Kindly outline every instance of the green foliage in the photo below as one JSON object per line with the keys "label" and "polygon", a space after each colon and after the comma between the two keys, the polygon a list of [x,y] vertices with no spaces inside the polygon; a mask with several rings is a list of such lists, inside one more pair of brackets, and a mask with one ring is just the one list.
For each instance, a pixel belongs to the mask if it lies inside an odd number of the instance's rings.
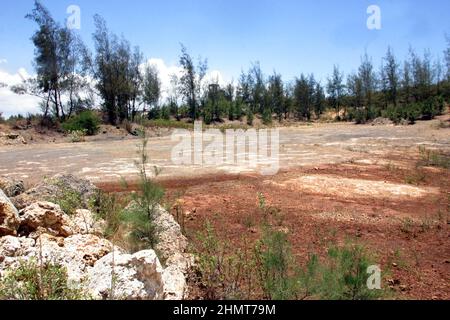
{"label": "green foliage", "polygon": [[200,58],[196,67],[193,59],[188,52],[185,46],[181,44],[181,54],[179,59],[179,63],[182,69],[182,75],[179,79],[179,90],[181,94],[184,98],[189,107],[189,116],[194,120],[198,119],[199,112],[198,108],[200,104],[198,102],[201,90],[201,85],[202,81],[206,74],[207,68],[207,60],[201,60]]}
{"label": "green foliage", "polygon": [[297,298],[299,290],[299,283],[294,269],[295,263],[291,252],[291,248],[285,233],[278,231],[274,231],[271,227],[266,227],[264,233],[263,237],[257,244],[255,248],[255,257],[257,265],[258,280],[266,298],[277,300],[289,300]]}
{"label": "green foliage", "polygon": [[100,190],[98,190],[95,195],[90,198],[88,208],[95,214],[98,219],[103,219],[106,223],[104,232],[104,236],[108,238],[112,238],[118,230],[120,226],[121,222],[121,214],[123,209],[116,194],[115,193],[111,194],[106,193]]}
{"label": "green foliage", "polygon": [[[263,216],[261,227],[263,232],[250,253],[246,251],[248,247],[245,240],[244,249],[239,249],[232,245],[228,241],[220,240],[215,230],[209,222],[206,223],[205,232],[198,235],[194,251],[198,259],[198,280],[204,290],[207,299],[232,299],[241,298],[285,300],[313,298],[345,300],[359,300],[376,299],[382,297],[386,293],[382,290],[369,290],[367,284],[370,274],[367,273],[369,266],[373,265],[371,257],[363,246],[347,244],[341,247],[333,246],[329,248],[327,256],[321,259],[315,254],[311,254],[304,265],[299,266],[292,253],[292,249],[286,233],[273,227],[270,222],[271,213],[263,193],[258,193],[258,204]],[[244,222],[248,227],[255,222]]]}
{"label": "green foliage", "polygon": [[195,126],[191,123],[187,123],[182,121],[171,120],[161,119],[153,119],[155,120],[150,120],[144,121],[145,128],[146,127],[153,128],[169,128],[188,129],[193,129],[194,127]]}
{"label": "green foliage", "polygon": [[246,112],[247,120],[247,125],[251,126],[253,125],[254,115],[250,108],[247,108],[247,114]]}
{"label": "green foliage", "polygon": [[160,100],[161,94],[161,82],[159,77],[158,72],[155,66],[146,66],[144,73],[143,80],[143,98],[144,102],[151,106],[156,106]]}
{"label": "green foliage", "polygon": [[418,164],[420,165],[427,166],[439,167],[447,169],[450,169],[450,155],[440,152],[427,149],[425,147],[421,146],[419,149],[421,159]]}
{"label": "green foliage", "polygon": [[232,246],[228,242],[219,240],[217,233],[208,220],[205,225],[205,229],[204,233],[198,233],[194,249],[197,256],[198,279],[196,279],[204,289],[206,299],[250,299],[255,283],[255,262],[252,255],[245,249],[236,249],[231,252],[226,251]]}
{"label": "green foliage", "polygon": [[380,115],[379,109],[372,107],[364,108],[366,107],[362,108],[356,109],[350,109],[348,112],[346,119],[351,121],[354,120],[356,124],[364,124],[374,119]]}
{"label": "green foliage", "polygon": [[67,92],[69,92],[70,98],[68,103],[69,115],[74,110],[74,100],[80,100],[79,93],[81,88],[88,85],[83,78],[85,74],[82,66],[84,57],[85,47],[79,38],[71,28],[62,27],[61,24],[54,20],[48,9],[39,1],[36,0],[32,11],[25,17],[37,24],[37,29],[31,39],[34,45],[34,64],[37,77],[29,81],[24,82],[18,92],[25,93],[29,93],[43,98],[41,105],[44,115],[44,119],[48,117],[51,110],[57,120],[65,119],[64,104],[61,97]]}
{"label": "green foliage", "polygon": [[[139,192],[132,194],[132,204],[124,210],[121,216],[122,221],[126,222],[131,227],[130,238],[131,244],[136,251],[144,249],[154,248],[158,241],[158,229],[155,223],[155,213],[158,208],[159,203],[164,194],[164,190],[150,179],[147,172],[148,156],[146,149],[148,142],[145,129],[141,129],[140,134],[142,138],[142,144],[139,148],[139,155],[140,159],[136,163],[139,173]],[[158,170],[155,166],[154,171],[155,177],[159,174]]]}
{"label": "green foliage", "polygon": [[421,117],[426,120],[430,120],[434,118],[437,115],[442,114],[442,113],[444,109],[444,102],[443,97],[439,96],[440,97],[430,97],[424,101],[420,104],[420,109]]}
{"label": "green foliage", "polygon": [[52,264],[47,264],[39,265],[33,261],[22,262],[17,269],[5,270],[4,275],[0,280],[0,300],[84,300],[90,298],[80,289],[72,288],[68,282],[66,267]]}
{"label": "green foliage", "polygon": [[272,113],[270,109],[265,109],[262,116],[262,120],[264,125],[270,125],[272,122]]}
{"label": "green foliage", "polygon": [[55,185],[58,186],[58,191],[57,195],[48,199],[47,200],[53,203],[58,204],[65,213],[69,215],[73,215],[78,208],[79,210],[83,203],[82,199],[82,195],[77,191],[70,188],[66,188],[63,184],[56,183]]}
{"label": "green foliage", "polygon": [[87,135],[91,136],[96,134],[99,129],[99,125],[100,121],[97,115],[92,111],[84,111],[79,114],[71,118],[61,125],[66,132],[81,131],[85,131]]}
{"label": "green foliage", "polygon": [[331,247],[328,251],[328,257],[324,264],[319,267],[318,278],[318,283],[315,291],[318,296],[323,299],[340,300],[367,300],[379,298],[382,293],[380,290],[371,290],[367,288],[367,281],[369,276],[367,272],[368,267],[373,264],[370,260],[364,248],[358,245],[347,245],[340,247]]}
{"label": "green foliage", "polygon": [[160,114],[160,118],[164,120],[169,121],[170,119],[170,111],[168,106],[163,106],[161,109]]}
{"label": "green foliage", "polygon": [[203,109],[203,122],[207,125],[211,124],[213,120],[213,109],[212,102],[209,100],[208,100]]}

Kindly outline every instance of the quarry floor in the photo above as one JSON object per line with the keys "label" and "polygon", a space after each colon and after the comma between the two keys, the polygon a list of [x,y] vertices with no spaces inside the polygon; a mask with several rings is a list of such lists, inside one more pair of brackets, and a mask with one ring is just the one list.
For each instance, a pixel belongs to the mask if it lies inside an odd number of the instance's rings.
{"label": "quarry floor", "polygon": [[[206,221],[213,223],[221,236],[237,246],[245,239],[252,240],[257,239],[261,231],[247,221],[258,221],[260,214],[258,207],[258,193],[263,194],[268,205],[280,212],[280,225],[288,234],[293,246],[293,251],[299,263],[305,262],[310,251],[324,255],[330,244],[341,244],[348,240],[364,244],[374,254],[384,273],[383,286],[388,286],[396,299],[450,299],[450,169],[416,166],[420,159],[419,146],[450,153],[450,129],[438,127],[438,120],[420,122],[412,126],[334,124],[317,124],[279,129],[279,171],[274,175],[261,175],[261,164],[256,168],[240,165],[175,165],[171,159],[171,151],[178,141],[172,141],[171,136],[149,138],[148,149],[150,166],[156,165],[162,170],[157,179],[165,186],[168,208],[177,200],[182,205],[186,234],[194,242],[196,232],[201,231]],[[81,143],[41,143],[22,146],[0,147],[0,174],[22,179],[30,187],[44,177],[63,172],[89,179],[107,192],[119,192],[121,178],[132,181],[136,178],[137,139],[119,138]],[[439,120],[448,121],[448,116]]]}

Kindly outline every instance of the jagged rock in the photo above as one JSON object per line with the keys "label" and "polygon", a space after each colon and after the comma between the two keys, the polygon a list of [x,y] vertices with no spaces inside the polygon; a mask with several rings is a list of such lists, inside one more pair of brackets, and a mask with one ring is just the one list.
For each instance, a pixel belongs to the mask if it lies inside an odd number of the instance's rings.
{"label": "jagged rock", "polygon": [[[94,298],[101,299],[153,300],[163,299],[164,293],[164,286],[162,274],[163,270],[158,258],[153,250],[144,250],[132,255],[128,254],[124,254],[116,251],[110,253],[95,263],[94,267],[88,271],[88,286],[89,292]],[[111,290],[113,279],[113,290]]]}
{"label": "jagged rock", "polygon": [[390,119],[381,117],[377,117],[379,118],[374,119],[371,123],[372,126],[385,125],[392,125],[393,123]]}
{"label": "jagged rock", "polygon": [[155,248],[158,253],[159,253],[162,260],[167,260],[171,257],[178,253],[184,253],[186,250],[188,242],[186,237],[182,234],[180,225],[176,222],[172,215],[163,208],[161,206],[157,206],[155,212],[155,223],[158,228],[158,242]]}
{"label": "jagged rock", "polygon": [[9,236],[5,236],[0,238],[0,255],[4,258],[8,257],[11,258],[17,257],[26,256],[32,252],[35,245],[35,240],[29,238]]}
{"label": "jagged rock", "polygon": [[105,220],[97,219],[93,213],[89,210],[83,209],[78,209],[73,216],[69,217],[72,223],[72,227],[75,233],[80,234],[93,234],[101,236],[105,227]]}
{"label": "jagged rock", "polygon": [[13,178],[3,176],[1,177],[0,178],[0,187],[6,195],[6,196],[10,197],[14,197],[19,195],[25,191],[24,185],[23,181],[13,179]]}
{"label": "jagged rock", "polygon": [[[179,300],[184,297],[187,285],[186,282],[186,277],[188,270],[193,264],[191,256],[185,253],[188,244],[187,239],[182,233],[179,224],[175,221],[174,217],[158,204],[154,211],[154,221],[158,231],[158,241],[154,249],[158,252],[159,258],[164,262],[165,268],[163,273],[164,291],[164,299],[171,300]],[[130,203],[127,209],[130,209],[136,204]]]}
{"label": "jagged rock", "polygon": [[163,273],[164,291],[164,300],[181,300],[185,298],[187,287],[186,275],[187,275],[189,268],[191,268],[194,262],[193,256],[189,254],[176,253],[167,260],[166,263],[167,267],[165,268]]}
{"label": "jagged rock", "polygon": [[34,203],[19,212],[20,218],[20,222],[19,235],[29,235],[32,233],[39,235],[36,231],[44,232],[56,236],[66,237],[74,234],[73,226],[72,222],[66,214],[61,209],[59,205],[48,202],[42,202],[44,201]]}
{"label": "jagged rock", "polygon": [[19,214],[17,210],[7,196],[0,189],[0,236],[11,235],[16,235],[20,223]]}
{"label": "jagged rock", "polygon": [[18,134],[14,133],[4,133],[0,134],[0,145],[12,145],[27,144],[27,142],[24,138],[24,137]]}
{"label": "jagged rock", "polygon": [[0,238],[0,256],[4,256],[0,261],[0,271],[9,268],[14,268],[18,267],[21,261],[28,261],[31,259],[45,263],[50,263],[66,267],[69,282],[76,284],[82,284],[86,277],[87,271],[100,259],[111,251],[112,245],[109,241],[100,238],[94,235],[76,235],[66,238],[60,238],[47,234],[43,234],[35,240],[29,238],[19,237],[6,237]]}
{"label": "jagged rock", "polygon": [[178,269],[175,265],[171,265],[164,269],[162,277],[164,284],[164,300],[183,300],[185,295],[186,287],[186,277],[182,270]]}
{"label": "jagged rock", "polygon": [[[184,299],[186,288],[186,275],[192,264],[192,257],[186,253],[187,241],[174,217],[158,205],[155,211],[155,222],[158,227],[159,242],[155,249],[161,256],[166,266],[164,270],[154,250],[146,250],[133,254],[126,254],[122,249],[114,247],[109,241],[100,237],[104,228],[104,221],[98,220],[91,211],[79,208],[71,217],[64,213],[58,205],[42,200],[54,197],[68,189],[80,193],[84,203],[80,203],[80,207],[86,206],[90,197],[96,194],[97,190],[90,182],[70,176],[58,175],[46,182],[14,198],[22,207],[19,213],[6,195],[0,194],[0,218],[0,233],[3,229],[5,237],[0,238],[0,275],[6,269],[18,267],[22,261],[34,260],[44,263],[50,263],[66,267],[69,283],[84,288],[93,298],[100,299],[110,298],[117,299]],[[114,290],[111,291],[111,280],[114,280]],[[18,232],[21,237],[14,237]]]}
{"label": "jagged rock", "polygon": [[61,196],[61,194],[65,194],[68,192],[78,193],[81,197],[80,208],[87,208],[89,200],[96,195],[98,188],[89,181],[84,179],[80,179],[72,175],[58,174],[33,188],[12,199],[13,202],[18,209],[22,209],[36,201],[50,201]]}

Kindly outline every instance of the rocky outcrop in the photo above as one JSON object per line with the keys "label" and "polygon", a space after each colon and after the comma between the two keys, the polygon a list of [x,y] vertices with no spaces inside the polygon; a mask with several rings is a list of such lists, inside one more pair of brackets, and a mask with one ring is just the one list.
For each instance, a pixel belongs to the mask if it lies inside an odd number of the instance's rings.
{"label": "rocky outcrop", "polygon": [[187,293],[187,282],[186,280],[189,269],[193,266],[194,260],[192,254],[181,253],[177,253],[172,256],[166,261],[166,267],[163,272],[164,292],[164,300],[180,300],[184,299]]}
{"label": "rocky outcrop", "polygon": [[158,242],[155,248],[160,255],[160,259],[167,260],[176,254],[185,252],[188,244],[187,239],[182,233],[180,226],[175,220],[173,216],[160,206],[157,206],[154,211],[155,223],[157,227],[158,231]]}
{"label": "rocky outcrop", "polygon": [[0,132],[0,145],[10,146],[11,145],[16,145],[27,144],[27,142],[24,137],[16,133],[6,133]]}
{"label": "rocky outcrop", "polygon": [[11,235],[16,235],[20,222],[19,214],[17,210],[7,196],[0,189],[0,236]]}
{"label": "rocky outcrop", "polygon": [[74,233],[83,234],[94,234],[99,236],[103,235],[105,227],[105,221],[101,219],[96,218],[94,214],[89,210],[81,209],[76,210],[74,215],[70,217],[71,223]]}
{"label": "rocky outcrop", "polygon": [[154,250],[146,250],[131,254],[127,254],[120,248],[116,246],[113,254],[113,244],[107,240],[100,237],[102,229],[102,222],[95,219],[94,215],[88,210],[83,209],[77,210],[75,216],[68,216],[55,204],[47,202],[36,202],[20,211],[19,222],[17,228],[21,237],[7,236],[0,238],[0,271],[9,268],[17,268],[21,261],[27,261],[31,259],[45,263],[50,263],[65,266],[67,270],[68,279],[71,284],[80,286],[91,296],[96,299],[121,299],[152,300],[156,299],[179,300],[185,298],[186,288],[186,275],[192,263],[191,256],[185,253],[187,242],[178,224],[174,221],[173,217],[162,208],[158,207],[155,217],[159,230],[160,241],[157,248],[165,260],[165,269],[161,264]]}
{"label": "rocky outcrop", "polygon": [[5,266],[6,264],[5,260],[8,258],[10,259],[9,264],[12,262],[11,258],[24,257],[28,256],[34,249],[35,244],[35,240],[30,238],[19,237],[9,236],[5,236],[0,238],[0,266]]}
{"label": "rocky outcrop", "polygon": [[89,292],[94,298],[101,299],[122,299],[145,300],[158,300],[164,298],[164,294],[163,269],[154,251],[152,250],[143,250],[132,255],[114,251],[100,259],[88,273],[89,280],[88,285]]}
{"label": "rocky outcrop", "polygon": [[2,176],[1,178],[0,176],[0,187],[6,195],[6,196],[10,197],[14,197],[19,195],[25,191],[24,185],[23,181],[14,179],[9,177]]}
{"label": "rocky outcrop", "polygon": [[20,218],[20,223],[19,234],[33,237],[41,233],[46,233],[55,236],[67,237],[75,233],[74,232],[72,222],[66,214],[61,210],[60,206],[49,202],[36,202],[27,207],[19,212]]}
{"label": "rocky outcrop", "polygon": [[186,280],[188,271],[193,264],[193,259],[192,255],[186,253],[188,243],[186,238],[182,233],[180,225],[176,222],[173,216],[160,206],[155,209],[155,223],[158,229],[158,242],[154,249],[159,253],[160,258],[165,262],[165,268],[163,273],[164,289],[164,299],[169,300],[180,300],[184,298],[187,288],[187,284]]}
{"label": "rocky outcrop", "polygon": [[112,244],[108,241],[93,235],[74,235],[66,238],[56,237],[47,234],[43,234],[36,239],[21,237],[12,237],[12,236],[0,238],[0,270],[18,267],[21,261],[27,261],[31,259],[44,263],[51,263],[67,267],[68,280],[72,283],[77,284],[82,284],[85,279],[85,274],[97,261],[112,250]]}
{"label": "rocky outcrop", "polygon": [[[80,287],[95,299],[122,299],[143,300],[166,299],[184,299],[186,291],[186,275],[192,264],[192,257],[186,253],[187,241],[174,217],[158,205],[155,211],[155,224],[157,225],[159,242],[154,250],[145,250],[133,254],[129,254],[102,237],[105,222],[96,218],[93,213],[85,208],[89,199],[97,193],[97,188],[87,181],[78,179],[69,175],[58,175],[32,189],[13,198],[22,210],[18,211],[5,194],[0,189],[0,278],[4,271],[19,267],[22,262],[31,260],[44,264],[50,263],[66,267],[68,279],[71,285]],[[83,201],[74,213],[69,215],[62,211],[59,205],[43,200],[52,198],[68,190],[79,193]],[[160,257],[164,264],[160,264]]]}
{"label": "rocky outcrop", "polygon": [[22,209],[37,201],[53,201],[53,199],[57,198],[64,194],[71,192],[80,196],[81,198],[80,208],[87,208],[90,199],[95,196],[98,189],[90,182],[88,180],[80,179],[72,175],[66,175],[60,174],[48,179],[44,182],[12,199],[13,202],[18,209]]}

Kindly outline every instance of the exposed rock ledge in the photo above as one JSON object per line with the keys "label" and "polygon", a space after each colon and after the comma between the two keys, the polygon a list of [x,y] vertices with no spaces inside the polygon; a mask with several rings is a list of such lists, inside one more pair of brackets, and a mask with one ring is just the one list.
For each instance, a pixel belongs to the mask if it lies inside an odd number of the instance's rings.
{"label": "exposed rock ledge", "polygon": [[51,179],[51,185],[43,184],[17,197],[22,210],[18,211],[0,188],[0,278],[7,269],[18,267],[20,262],[32,259],[36,261],[49,262],[65,266],[71,285],[81,287],[95,299],[183,299],[186,292],[186,274],[192,263],[192,257],[186,253],[187,241],[173,217],[161,207],[157,207],[156,216],[160,241],[155,249],[166,263],[163,267],[154,250],[145,250],[130,255],[101,236],[103,224],[88,210],[79,208],[73,216],[66,215],[59,206],[53,203],[38,200],[40,195],[53,196],[64,184],[85,196],[93,193],[96,189],[90,182],[65,175],[59,175]]}

